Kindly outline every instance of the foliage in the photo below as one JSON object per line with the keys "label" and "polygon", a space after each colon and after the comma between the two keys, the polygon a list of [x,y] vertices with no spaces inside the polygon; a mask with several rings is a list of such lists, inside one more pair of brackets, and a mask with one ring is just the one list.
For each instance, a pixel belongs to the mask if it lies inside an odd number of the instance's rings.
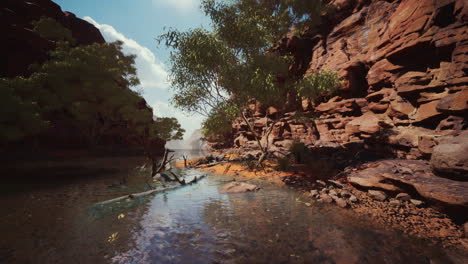
{"label": "foliage", "polygon": [[249,171],[253,171],[256,167],[256,162],[253,160],[248,159],[246,160],[245,160],[240,163],[242,165],[240,166],[246,167]]}
{"label": "foliage", "polygon": [[297,91],[299,96],[307,97],[313,100],[330,97],[334,93],[338,90],[341,85],[340,79],[336,72],[329,70],[322,70],[322,71],[301,80],[297,82]]}
{"label": "foliage", "polygon": [[31,134],[35,134],[41,131],[47,125],[41,117],[36,103],[30,100],[22,98],[16,94],[13,88],[19,85],[23,86],[27,91],[30,84],[27,79],[19,78],[15,80],[0,79],[0,98],[2,98],[2,102],[0,105],[0,143],[16,140]]}
{"label": "foliage", "polygon": [[290,158],[286,156],[287,157],[278,158],[277,160],[277,164],[276,169],[280,171],[286,171],[290,169],[291,167],[291,163]]}
{"label": "foliage", "polygon": [[239,111],[236,105],[228,103],[226,103],[212,109],[211,112],[205,120],[202,125],[202,132],[204,137],[212,138],[218,135],[223,135],[223,134],[231,131],[232,127],[232,123],[237,116]]}
{"label": "foliage", "polygon": [[81,138],[89,143],[100,143],[104,137],[117,137],[128,143],[145,144],[153,139],[180,139],[184,131],[174,118],[158,118],[154,121],[152,110],[138,93],[130,89],[139,83],[134,65],[134,56],[127,56],[122,53],[121,42],[71,47],[68,42],[58,41],[56,49],[50,53],[50,60],[36,67],[36,71],[28,78],[19,77],[11,79],[0,79],[2,97],[6,103],[0,108],[1,141],[7,142],[36,134],[47,127],[43,124],[50,124],[49,129],[66,129],[74,132],[73,138]]}
{"label": "foliage", "polygon": [[41,17],[39,20],[32,23],[33,27],[33,31],[37,33],[43,37],[49,40],[56,41],[67,41],[73,44],[75,41],[72,36],[72,32],[68,29],[63,26],[58,22],[54,19],[49,17]]}
{"label": "foliage", "polygon": [[154,136],[158,138],[162,139],[166,141],[175,140],[181,140],[183,139],[183,135],[185,131],[186,130],[182,129],[176,118],[160,117],[156,118],[153,126],[155,135]]}
{"label": "foliage", "polygon": [[301,163],[307,154],[308,150],[304,143],[295,141],[295,142],[292,143],[289,150],[294,157],[296,162],[297,163]]}
{"label": "foliage", "polygon": [[158,40],[172,49],[170,59],[171,64],[170,79],[175,92],[173,103],[182,110],[200,113],[208,117],[203,125],[205,135],[223,134],[230,129],[231,121],[242,112],[253,98],[265,105],[277,106],[281,107],[284,103],[284,99],[288,94],[313,95],[328,91],[326,85],[333,89],[336,85],[328,72],[321,72],[298,84],[291,80],[287,81],[289,66],[293,60],[291,56],[283,56],[272,51],[277,42],[294,27],[312,26],[319,21],[319,15],[324,9],[323,1],[269,0],[238,0],[228,1],[202,0],[202,10],[212,19],[213,30],[193,29],[185,32],[169,29],[167,33],[160,36]]}

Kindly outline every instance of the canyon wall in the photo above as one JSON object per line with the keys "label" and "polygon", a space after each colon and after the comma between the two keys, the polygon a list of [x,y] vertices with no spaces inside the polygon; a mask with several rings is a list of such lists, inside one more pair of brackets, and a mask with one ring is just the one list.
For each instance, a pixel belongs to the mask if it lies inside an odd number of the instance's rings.
{"label": "canyon wall", "polygon": [[[318,30],[300,37],[290,36],[282,40],[277,49],[292,54],[296,59],[290,70],[306,77],[322,69],[330,69],[338,72],[345,82],[338,95],[325,102],[315,104],[306,98],[297,101],[291,110],[281,114],[275,109],[252,104],[251,108],[255,113],[252,121],[259,132],[264,132],[269,124],[275,122],[273,131],[269,137],[272,149],[286,150],[294,141],[304,142],[309,148],[346,148],[357,145],[394,157],[409,159],[429,159],[435,146],[443,139],[455,136],[467,129],[468,99],[468,3],[463,0],[338,0],[330,2],[336,7],[336,12],[324,16]],[[255,149],[256,145],[254,138],[243,121],[239,119],[233,125],[234,148]]]}
{"label": "canyon wall", "polygon": [[50,0],[2,0],[0,3],[0,31],[2,34],[2,40],[0,44],[0,77],[13,77],[21,75],[24,76],[31,74],[31,70],[29,66],[34,63],[41,63],[48,59],[48,52],[54,49],[54,43],[47,39],[32,31],[33,27],[32,22],[38,20],[42,17],[51,17],[70,30],[78,45],[88,45],[94,43],[105,43],[105,40],[98,29],[86,21],[76,17],[73,13],[61,11],[60,6]]}

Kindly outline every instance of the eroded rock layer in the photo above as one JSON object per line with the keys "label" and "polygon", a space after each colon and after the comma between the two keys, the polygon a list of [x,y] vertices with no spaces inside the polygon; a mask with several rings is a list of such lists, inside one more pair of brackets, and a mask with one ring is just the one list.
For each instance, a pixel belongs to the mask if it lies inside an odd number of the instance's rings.
{"label": "eroded rock layer", "polygon": [[[307,76],[324,69],[336,70],[346,83],[335,98],[317,105],[306,98],[298,102],[286,114],[278,115],[275,109],[252,105],[256,113],[253,121],[259,132],[264,132],[269,124],[276,122],[268,140],[274,148],[285,149],[294,141],[300,141],[311,147],[336,145],[345,146],[351,143],[360,143],[378,148],[382,151],[400,158],[411,159],[429,159],[435,146],[444,138],[456,135],[467,128],[468,100],[468,2],[461,0],[397,0],[393,1],[375,0],[370,1],[337,0],[331,2],[338,8],[333,15],[324,16],[318,33],[305,35],[300,38],[292,36],[283,40],[277,49],[292,53],[296,59],[290,70]],[[245,123],[239,119],[233,126],[235,147],[246,148],[255,148],[256,144]]]}

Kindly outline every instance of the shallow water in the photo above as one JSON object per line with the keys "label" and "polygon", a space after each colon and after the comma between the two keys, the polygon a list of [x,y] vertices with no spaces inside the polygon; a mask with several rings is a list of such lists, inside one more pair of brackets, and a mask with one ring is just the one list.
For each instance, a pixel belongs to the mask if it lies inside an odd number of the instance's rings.
{"label": "shallow water", "polygon": [[[96,203],[139,190],[144,190],[145,172],[135,168],[143,164],[142,158],[122,159],[111,158],[93,162],[103,164],[116,170],[86,171],[91,175],[57,183],[38,182],[26,185],[7,184],[9,191],[3,192],[0,203],[3,215],[0,219],[0,263],[463,263],[462,255],[453,252],[449,252],[420,240],[410,238],[398,232],[380,229],[370,224],[366,219],[355,217],[349,210],[314,204],[306,206],[304,198],[294,190],[258,182],[262,189],[256,193],[224,194],[218,192],[219,187],[232,179],[222,176],[210,175],[196,184],[146,197],[137,201],[125,201],[110,204],[104,208],[96,207]],[[188,179],[201,173],[194,171],[184,171]],[[118,184],[125,175],[129,178],[124,186]]]}

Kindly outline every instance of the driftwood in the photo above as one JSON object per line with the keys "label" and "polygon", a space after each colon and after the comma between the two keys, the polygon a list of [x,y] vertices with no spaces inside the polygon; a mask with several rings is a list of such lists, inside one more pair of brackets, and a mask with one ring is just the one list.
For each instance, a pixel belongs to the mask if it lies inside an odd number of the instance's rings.
{"label": "driftwood", "polygon": [[166,187],[167,188],[149,190],[144,192],[136,193],[123,196],[112,199],[97,203],[96,205],[104,205],[128,199],[133,199],[137,198],[142,197],[156,193],[162,192],[170,190],[176,189],[182,186],[195,183],[206,176],[206,175],[201,174],[199,177],[195,176],[190,182],[178,186]]}
{"label": "driftwood", "polygon": [[169,187],[161,189],[155,189],[143,192],[131,194],[119,197],[101,202],[97,203],[97,205],[104,205],[120,201],[128,199],[134,199],[140,197],[149,195],[154,193],[161,192],[177,188],[178,186],[172,186],[174,187]]}
{"label": "driftwood", "polygon": [[[168,153],[173,151],[166,149],[165,150],[162,161],[161,162],[158,167],[156,164],[157,164],[155,157],[152,157],[152,173],[151,175],[152,177],[164,170],[168,164],[170,164],[174,159],[174,155],[172,155],[169,157],[168,158]],[[157,170],[156,168],[157,166]]]}

